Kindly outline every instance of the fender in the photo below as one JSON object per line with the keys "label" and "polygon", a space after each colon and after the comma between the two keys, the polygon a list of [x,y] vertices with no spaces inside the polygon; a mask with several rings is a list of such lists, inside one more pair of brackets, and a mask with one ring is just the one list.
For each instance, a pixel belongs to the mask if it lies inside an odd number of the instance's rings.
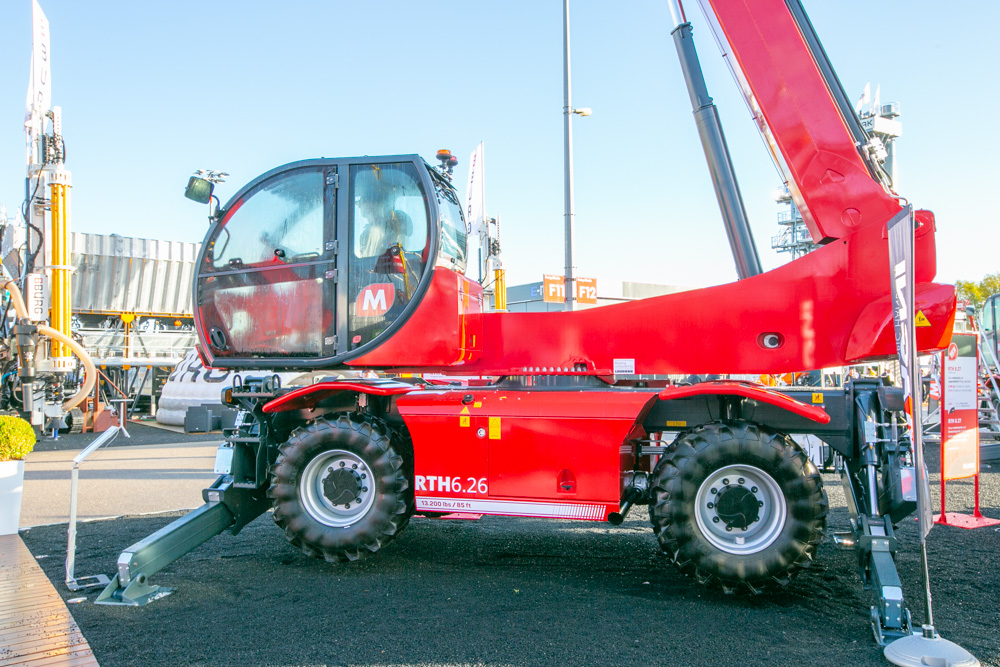
{"label": "fender", "polygon": [[267,414],[314,408],[323,400],[333,395],[345,392],[353,392],[382,397],[399,395],[426,388],[424,386],[377,379],[361,380],[341,380],[322,382],[298,388],[270,401],[263,406],[262,411]]}
{"label": "fender", "polygon": [[658,394],[659,400],[669,400],[709,395],[724,396],[736,396],[769,404],[820,424],[828,424],[831,420],[830,415],[820,407],[804,404],[777,391],[749,382],[725,380],[700,383],[695,385],[667,387]]}

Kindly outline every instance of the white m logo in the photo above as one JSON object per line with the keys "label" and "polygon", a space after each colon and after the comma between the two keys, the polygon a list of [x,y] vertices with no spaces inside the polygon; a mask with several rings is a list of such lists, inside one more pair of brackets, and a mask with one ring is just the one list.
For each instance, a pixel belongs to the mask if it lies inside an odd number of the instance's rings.
{"label": "white m logo", "polygon": [[379,283],[365,286],[358,295],[355,304],[355,313],[357,317],[382,317],[392,308],[395,298],[395,287],[388,283]]}

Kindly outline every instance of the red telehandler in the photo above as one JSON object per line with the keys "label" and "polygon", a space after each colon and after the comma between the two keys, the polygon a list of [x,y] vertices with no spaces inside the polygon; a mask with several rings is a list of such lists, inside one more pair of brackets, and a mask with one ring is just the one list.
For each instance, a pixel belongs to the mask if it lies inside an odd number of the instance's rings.
{"label": "red telehandler", "polygon": [[[289,540],[308,554],[333,562],[357,560],[386,546],[414,514],[458,512],[619,522],[634,504],[647,504],[654,531],[667,557],[700,583],[753,592],[785,584],[812,561],[825,535],[827,503],[819,470],[790,435],[815,434],[839,454],[863,583],[874,591],[873,629],[881,642],[911,633],[895,563],[893,526],[916,509],[913,448],[902,424],[903,392],[876,379],[855,379],[840,389],[771,389],[750,383],[719,381],[684,386],[636,379],[653,374],[774,373],[846,365],[895,355],[886,223],[909,213],[879,165],[879,144],[862,129],[798,0],[702,0],[745,96],[819,250],[761,274],[714,105],[707,93],[682,7],[674,3],[674,37],[741,278],[735,283],[575,312],[549,313],[484,312],[481,285],[465,277],[467,229],[450,179],[415,155],[308,160],[285,165],[256,178],[216,211],[198,261],[195,299],[200,351],[206,366],[248,371],[222,399],[240,412],[217,457],[218,480],[204,492],[205,505],[121,553],[116,578],[98,600],[105,603],[142,604],[167,592],[146,578],[223,529],[234,533],[268,509]],[[954,321],[955,288],[935,283],[934,216],[917,210],[915,303],[930,325],[916,329],[920,351],[946,347]],[[335,379],[337,371],[353,370],[496,377],[490,384],[431,384],[420,379]],[[326,372],[328,379],[284,388],[273,373],[286,370]]]}

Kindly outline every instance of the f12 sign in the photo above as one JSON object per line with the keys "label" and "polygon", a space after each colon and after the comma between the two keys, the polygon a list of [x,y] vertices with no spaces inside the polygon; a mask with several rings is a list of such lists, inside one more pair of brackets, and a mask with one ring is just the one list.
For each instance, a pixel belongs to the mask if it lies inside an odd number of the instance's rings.
{"label": "f12 sign", "polygon": [[395,295],[395,286],[390,283],[376,283],[364,287],[359,294],[355,303],[355,313],[357,317],[382,317],[393,307]]}
{"label": "f12 sign", "polygon": [[592,278],[584,278],[580,277],[575,279],[576,287],[576,299],[579,304],[587,304],[596,305],[597,301],[597,294],[596,279]]}

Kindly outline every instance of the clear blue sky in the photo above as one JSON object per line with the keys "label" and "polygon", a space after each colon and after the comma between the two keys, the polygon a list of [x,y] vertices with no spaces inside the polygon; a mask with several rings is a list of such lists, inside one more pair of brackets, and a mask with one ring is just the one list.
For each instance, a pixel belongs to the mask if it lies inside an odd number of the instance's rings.
{"label": "clear blue sky", "polygon": [[[231,180],[218,191],[224,201],[255,175],[284,163],[310,157],[418,153],[431,161],[437,148],[450,148],[459,158],[459,190],[464,189],[468,155],[479,141],[486,142],[487,210],[503,220],[503,250],[511,285],[563,271],[562,4],[559,0],[499,2],[264,2],[223,0],[207,3],[40,0],[51,28],[53,103],[62,106],[69,167],[73,175],[73,230],[200,242],[205,230],[205,210],[181,196],[188,176],[199,167],[227,171]],[[600,288],[624,279],[696,286],[732,281],[735,273],[669,33],[670,19],[665,3],[639,0],[624,4],[579,0],[572,3],[573,103],[594,108],[594,115],[574,122],[578,275],[598,277]],[[1000,3],[979,2],[952,9],[938,2],[805,1],[806,7],[850,96],[856,99],[867,81],[881,84],[881,101],[902,103],[904,135],[898,142],[901,194],[938,215],[939,280],[975,279],[1000,270],[1000,216],[992,196],[1000,180],[995,45]],[[691,0],[687,4],[711,92],[719,106],[757,242],[766,269],[788,260],[770,251],[770,237],[778,232],[772,192],[781,184],[700,12]],[[23,200],[23,119],[31,43],[30,0],[3,0],[0,9],[0,200],[12,216]]]}

